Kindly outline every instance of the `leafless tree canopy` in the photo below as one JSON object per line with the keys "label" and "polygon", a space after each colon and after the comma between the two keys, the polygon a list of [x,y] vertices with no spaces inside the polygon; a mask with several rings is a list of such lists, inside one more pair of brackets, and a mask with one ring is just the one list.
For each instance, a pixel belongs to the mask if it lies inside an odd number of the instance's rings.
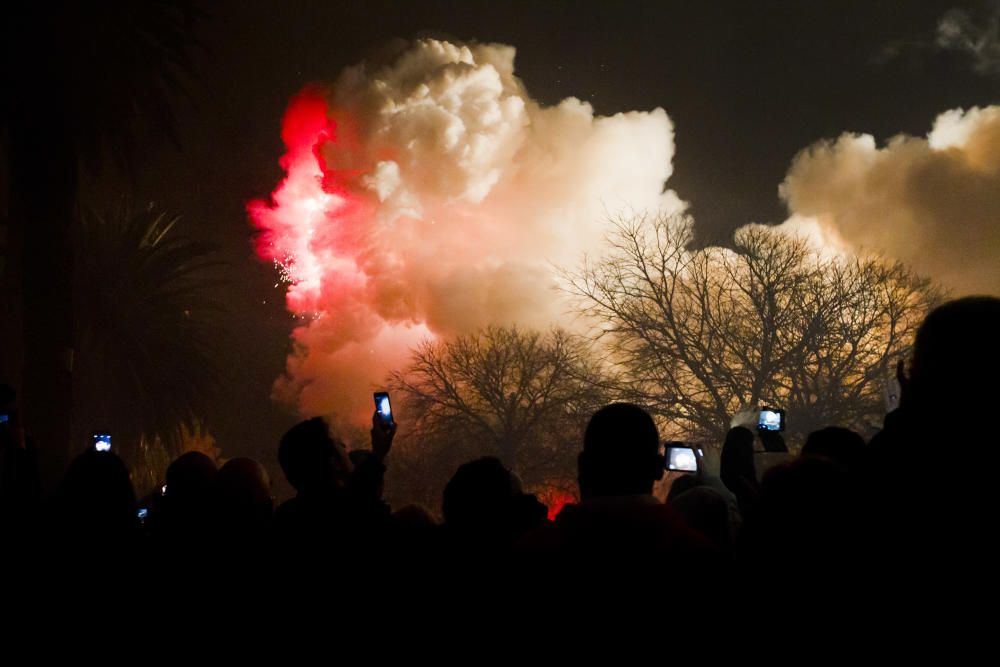
{"label": "leafless tree canopy", "polygon": [[[561,330],[542,333],[507,327],[493,327],[446,342],[428,342],[415,349],[410,367],[391,376],[392,391],[402,398],[413,429],[402,435],[416,446],[408,454],[404,441],[401,457],[414,467],[427,467],[432,460],[445,470],[432,471],[427,474],[450,476],[458,464],[479,456],[494,455],[517,472],[528,486],[537,486],[555,480],[575,480],[575,462],[586,421],[602,400],[597,371],[589,356],[586,344]],[[411,455],[421,458],[420,462],[408,460]]]}
{"label": "leafless tree canopy", "polygon": [[717,442],[723,437],[735,412],[764,404],[787,408],[789,429],[795,436],[834,423],[868,431],[884,413],[883,391],[897,359],[907,354],[916,327],[936,297],[934,288],[899,264],[872,258],[826,256],[804,240],[767,226],[747,226],[737,232],[733,249],[715,247],[690,251],[691,222],[682,216],[640,215],[615,221],[608,254],[597,260],[586,260],[577,271],[564,273],[568,291],[575,297],[579,311],[595,323],[598,337],[607,343],[621,368],[620,391],[693,437]]}

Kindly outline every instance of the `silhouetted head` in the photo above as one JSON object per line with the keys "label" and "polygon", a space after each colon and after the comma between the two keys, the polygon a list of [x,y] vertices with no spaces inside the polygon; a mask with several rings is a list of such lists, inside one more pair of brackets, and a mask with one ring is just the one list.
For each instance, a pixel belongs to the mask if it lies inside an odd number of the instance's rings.
{"label": "silhouetted head", "polygon": [[410,504],[403,507],[393,512],[390,521],[390,534],[394,551],[407,553],[408,558],[425,556],[428,551],[435,549],[439,535],[439,527],[435,519],[427,509],[422,506]]}
{"label": "silhouetted head", "polygon": [[270,502],[270,485],[268,475],[261,464],[250,458],[241,457],[229,460],[220,468],[215,477],[214,484],[217,493],[229,503],[246,506],[264,504]]}
{"label": "silhouetted head", "polygon": [[853,534],[851,528],[856,519],[850,477],[841,466],[822,458],[800,458],[794,461],[774,467],[765,474],[761,486],[761,498],[758,507],[760,525],[766,547],[774,551],[772,556],[785,559],[791,554],[805,562],[819,563],[838,559],[841,550],[849,550]]}
{"label": "silhouetted head", "polygon": [[320,416],[299,423],[284,434],[280,442],[278,454],[279,462],[287,480],[300,493],[322,492],[332,487],[343,483],[351,468],[345,446],[330,436],[328,423]]}
{"label": "silhouetted head", "polygon": [[730,429],[726,436],[723,446],[720,459],[720,478],[731,488],[729,480],[735,478],[740,477],[750,480],[756,481],[753,444],[754,436],[750,430],[744,427],[735,427]]}
{"label": "silhouetted head", "polygon": [[702,485],[687,489],[671,498],[669,503],[690,527],[703,534],[722,550],[729,550],[731,543],[729,504],[722,494],[707,486]]}
{"label": "silhouetted head", "polygon": [[466,529],[480,527],[494,526],[505,521],[513,498],[520,493],[520,484],[516,477],[496,457],[484,457],[461,465],[444,488],[442,508],[445,522],[450,528]]}
{"label": "silhouetted head", "polygon": [[822,457],[841,465],[846,471],[854,470],[862,461],[865,451],[865,441],[860,435],[849,429],[841,427],[828,427],[809,434],[806,442],[801,451],[802,457]]}
{"label": "silhouetted head", "polygon": [[969,413],[995,408],[1000,398],[1000,299],[987,296],[972,296],[948,302],[933,310],[925,319],[917,333],[908,385],[904,394],[904,401],[914,403],[918,409],[932,409],[940,407],[943,412],[958,407]]}
{"label": "silhouetted head", "polygon": [[213,499],[214,483],[217,470],[215,463],[205,454],[198,452],[187,452],[171,463],[166,472],[166,490],[155,511],[151,525],[153,535],[166,541],[181,540],[200,541],[213,530]]}
{"label": "silhouetted head", "polygon": [[687,491],[705,484],[697,475],[691,474],[684,474],[674,480],[671,484],[667,494],[667,500],[669,501],[681,494]]}
{"label": "silhouetted head", "polygon": [[262,465],[252,459],[246,458],[235,458],[226,462],[215,475],[214,484],[216,507],[221,524],[237,531],[255,530],[265,527],[270,518],[273,507],[268,476]]}
{"label": "silhouetted head", "polygon": [[654,483],[664,475],[664,460],[661,454],[658,431],[650,415],[643,409],[633,404],[617,403],[600,408],[591,418],[585,431],[583,451],[578,458],[578,469],[580,489],[582,498],[644,494],[651,494]]}
{"label": "silhouetted head", "polygon": [[138,528],[136,501],[128,470],[122,460],[114,453],[89,450],[71,462],[57,493],[56,521],[72,533],[82,537],[90,536],[97,540],[111,538],[128,538]]}
{"label": "silhouetted head", "polygon": [[187,452],[171,463],[166,472],[166,490],[165,497],[173,501],[186,502],[190,499],[199,501],[205,498],[208,493],[218,469],[214,462],[206,455],[200,452]]}
{"label": "silhouetted head", "polygon": [[407,530],[418,530],[436,526],[437,524],[431,512],[421,505],[417,504],[410,504],[402,507],[392,513],[391,520],[394,526],[402,527]]}

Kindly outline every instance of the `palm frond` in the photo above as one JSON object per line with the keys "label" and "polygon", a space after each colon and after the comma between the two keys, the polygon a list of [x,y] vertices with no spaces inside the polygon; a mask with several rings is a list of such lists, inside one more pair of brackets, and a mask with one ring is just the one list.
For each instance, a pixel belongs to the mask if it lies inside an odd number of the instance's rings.
{"label": "palm frond", "polygon": [[185,238],[178,231],[178,219],[151,206],[136,210],[125,203],[109,213],[85,212],[81,221],[77,270],[79,321],[76,381],[81,390],[77,400],[78,421],[119,433],[124,443],[159,440],[176,452],[186,427],[190,432],[209,410],[220,378],[214,359],[218,329],[214,322],[222,308],[211,292],[221,282],[214,273],[222,264],[213,245]]}

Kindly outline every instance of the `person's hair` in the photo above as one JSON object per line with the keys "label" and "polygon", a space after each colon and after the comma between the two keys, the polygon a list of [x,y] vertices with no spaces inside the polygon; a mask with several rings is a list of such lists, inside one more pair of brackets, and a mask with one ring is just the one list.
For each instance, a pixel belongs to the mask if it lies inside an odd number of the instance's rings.
{"label": "person's hair", "polygon": [[1000,338],[1000,299],[990,296],[971,296],[948,302],[936,308],[925,318],[916,335],[910,377],[909,398],[925,406],[937,401],[958,401],[967,405],[990,406],[996,402],[998,391],[996,383],[989,385],[981,381],[982,377],[994,379],[1000,374],[1000,348],[997,343]]}
{"label": "person's hair", "polygon": [[670,497],[670,504],[688,525],[708,538],[721,549],[728,550],[731,546],[731,539],[729,505],[721,493],[705,485],[691,487]]}
{"label": "person's hair", "polygon": [[667,494],[667,500],[669,501],[679,495],[691,490],[699,487],[704,484],[697,474],[685,474],[673,480]]}
{"label": "person's hair", "polygon": [[490,524],[500,520],[509,509],[510,501],[519,490],[517,483],[510,470],[496,457],[483,457],[461,465],[446,485],[443,494],[442,512],[447,526],[463,526],[475,524]]}
{"label": "person's hair", "polygon": [[216,464],[208,456],[201,452],[191,451],[180,456],[168,466],[166,473],[167,496],[173,498],[196,497],[204,495],[210,487],[217,470]]}
{"label": "person's hair", "polygon": [[346,474],[349,463],[338,449],[335,440],[330,436],[328,422],[320,416],[299,423],[287,431],[281,438],[278,453],[279,463],[285,476],[290,484],[299,492],[314,486],[330,483],[337,474]]}
{"label": "person's hair", "polygon": [[616,403],[601,408],[591,418],[585,431],[583,449],[579,459],[579,478],[581,494],[586,497],[651,493],[653,483],[663,475],[663,460],[659,452],[660,446],[657,428],[651,416],[639,406],[626,403]]}
{"label": "person's hair", "polygon": [[831,426],[809,434],[801,452],[803,457],[823,457],[840,465],[847,470],[851,470],[860,464],[864,455],[865,445],[864,439],[857,433],[847,428]]}
{"label": "person's hair", "polygon": [[250,458],[236,458],[228,461],[220,468],[214,480],[215,499],[221,520],[230,524],[239,530],[260,526],[269,520],[273,507],[270,492],[270,483],[266,471],[260,463]]}
{"label": "person's hair", "polygon": [[120,458],[112,452],[101,452],[91,449],[78,457],[71,463],[57,493],[58,520],[68,528],[68,532],[79,535],[126,537],[138,527],[136,516],[136,500],[128,469]]}

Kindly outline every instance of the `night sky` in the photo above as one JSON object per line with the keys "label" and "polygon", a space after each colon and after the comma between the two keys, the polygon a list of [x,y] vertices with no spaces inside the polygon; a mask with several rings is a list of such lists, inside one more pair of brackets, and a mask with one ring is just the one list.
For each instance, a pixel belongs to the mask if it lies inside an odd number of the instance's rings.
{"label": "night sky", "polygon": [[224,454],[260,457],[273,471],[276,442],[295,416],[269,399],[271,384],[284,367],[293,320],[285,311],[275,269],[254,257],[245,206],[249,199],[267,197],[282,176],[280,120],[290,97],[311,81],[334,81],[342,68],[357,62],[390,40],[429,36],[510,44],[517,48],[516,72],[534,98],[548,105],[572,95],[590,102],[599,114],[664,107],[675,125],[674,173],[667,185],[690,203],[701,241],[723,243],[735,228],[749,222],[781,222],[787,214],[776,192],[795,154],[813,142],[849,131],[872,133],[880,143],[899,132],[925,135],[939,112],[1000,101],[999,75],[975,71],[968,53],[934,47],[935,26],[946,11],[959,5],[982,9],[982,3],[849,1],[837,2],[382,2],[261,2],[214,3],[199,35],[204,47],[197,55],[188,99],[178,101],[180,149],[161,143],[149,145],[137,163],[135,193],[183,216],[185,233],[219,243],[227,260],[225,340],[221,346],[225,385],[218,413],[207,418]]}

